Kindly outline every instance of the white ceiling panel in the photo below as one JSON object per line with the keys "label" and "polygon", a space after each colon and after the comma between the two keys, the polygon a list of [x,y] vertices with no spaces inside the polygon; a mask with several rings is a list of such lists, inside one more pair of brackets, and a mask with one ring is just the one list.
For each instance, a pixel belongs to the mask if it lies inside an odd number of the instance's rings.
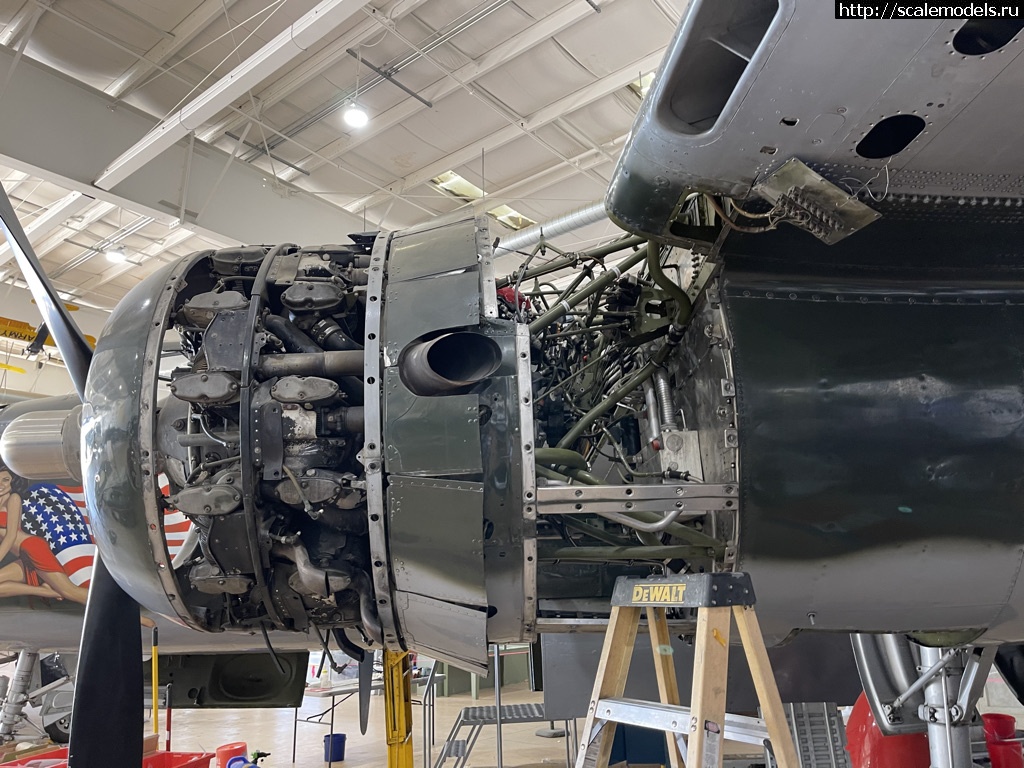
{"label": "white ceiling panel", "polygon": [[553,41],[549,40],[538,45],[529,52],[508,63],[500,71],[489,74],[478,80],[478,84],[520,116],[527,116],[568,94],[580,89],[593,81],[593,75]]}
{"label": "white ceiling panel", "polygon": [[[570,54],[596,75],[601,76],[617,70],[642,56],[667,44],[675,29],[674,25],[667,23],[663,14],[650,3],[613,2],[603,9],[601,14],[593,14],[557,36],[557,41]],[[596,46],[594,40],[614,40],[614,46]]]}

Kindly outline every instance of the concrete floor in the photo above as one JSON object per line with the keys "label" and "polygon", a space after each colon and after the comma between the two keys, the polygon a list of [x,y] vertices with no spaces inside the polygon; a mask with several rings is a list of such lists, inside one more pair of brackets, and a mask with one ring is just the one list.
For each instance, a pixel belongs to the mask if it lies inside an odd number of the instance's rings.
{"label": "concrete floor", "polygon": [[[251,751],[257,749],[273,753],[263,762],[268,768],[291,765],[293,710],[182,710],[174,713],[172,720],[172,750],[177,751],[215,751],[216,747],[229,742],[245,741]],[[383,698],[375,695],[371,700],[370,724],[366,735],[359,734],[357,698],[353,697],[337,706],[335,713],[335,732],[347,734],[345,768],[380,768],[386,765],[386,751]],[[547,724],[523,724],[503,726],[503,764],[508,768],[565,765],[565,738],[549,739],[536,736],[535,732]],[[326,715],[324,725],[299,721],[295,764],[302,766],[323,766],[323,739],[329,731]],[[473,700],[469,694],[437,698],[434,759],[462,707],[492,704],[493,700]],[[495,755],[495,728],[485,727],[478,740],[468,764],[474,768],[497,765]],[[502,687],[502,704],[540,702],[543,694],[530,692],[523,684]],[[422,765],[422,706],[413,706],[413,739],[417,768]],[[300,718],[313,716],[329,706],[329,700],[307,698],[299,711]]]}

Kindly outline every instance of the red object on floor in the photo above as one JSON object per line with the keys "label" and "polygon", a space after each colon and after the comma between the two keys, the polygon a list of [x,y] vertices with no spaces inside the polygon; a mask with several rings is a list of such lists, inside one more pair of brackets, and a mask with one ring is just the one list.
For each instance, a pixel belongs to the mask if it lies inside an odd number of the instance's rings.
{"label": "red object on floor", "polygon": [[986,744],[993,768],[1024,768],[1024,753],[1020,742],[1012,741],[987,741]]}
{"label": "red object on floor", "polygon": [[1015,738],[1016,726],[1016,720],[1014,716],[1010,715],[994,713],[982,714],[983,728],[985,736],[987,742],[992,741],[1003,741]]}
{"label": "red object on floor", "polygon": [[927,738],[925,734],[917,734],[886,736],[879,729],[865,695],[862,693],[855,704],[847,725],[847,748],[851,758],[852,768],[929,768],[930,758]]}
{"label": "red object on floor", "polygon": [[231,758],[238,756],[246,757],[248,753],[247,742],[234,742],[222,745],[216,748],[217,768],[226,768]]}
{"label": "red object on floor", "polygon": [[1024,753],[1020,742],[1008,741],[1016,736],[1016,721],[1013,716],[995,713],[987,713],[982,715],[983,727],[987,747],[992,764],[992,768],[1024,768]]}
{"label": "red object on floor", "polygon": [[[142,757],[142,768],[208,768],[215,755],[211,753],[187,752],[155,752]],[[61,747],[55,749],[25,757],[16,761],[0,763],[0,768],[22,768],[37,761],[61,760],[50,768],[67,768],[68,747]]]}

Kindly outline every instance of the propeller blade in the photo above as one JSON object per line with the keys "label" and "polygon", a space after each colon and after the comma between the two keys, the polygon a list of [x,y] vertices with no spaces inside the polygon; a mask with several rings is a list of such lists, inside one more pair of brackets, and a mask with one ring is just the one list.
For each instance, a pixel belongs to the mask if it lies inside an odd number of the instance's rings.
{"label": "propeller blade", "polygon": [[[139,605],[115,582],[97,552],[86,610],[73,704],[68,768],[140,768],[143,751],[143,677],[142,646]],[[111,723],[116,724],[117,736],[111,737]]]}
{"label": "propeller blade", "polygon": [[0,225],[10,245],[12,253],[19,266],[63,359],[78,394],[83,398],[92,351],[84,335],[72,318],[63,301],[46,275],[36,255],[5,191],[0,186]]}
{"label": "propeller blade", "polygon": [[365,735],[368,727],[373,673],[374,651],[366,651],[364,657],[359,663],[358,671],[359,693],[359,717],[361,734]]}

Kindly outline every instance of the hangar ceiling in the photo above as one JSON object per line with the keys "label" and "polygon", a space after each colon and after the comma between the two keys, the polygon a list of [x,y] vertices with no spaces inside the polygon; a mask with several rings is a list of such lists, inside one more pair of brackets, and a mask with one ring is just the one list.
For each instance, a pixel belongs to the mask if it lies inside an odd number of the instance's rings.
{"label": "hangar ceiling", "polygon": [[[0,100],[4,121],[18,120],[17,130],[2,130],[0,176],[51,276],[72,302],[107,309],[159,264],[188,252],[242,241],[247,201],[228,192],[228,168],[244,170],[291,205],[305,206],[343,235],[355,229],[403,228],[469,208],[491,214],[497,234],[548,219],[601,198],[641,100],[641,82],[656,66],[688,0],[241,0],[0,0]],[[90,99],[114,120],[142,122],[133,144],[87,116]],[[30,87],[34,78],[60,76],[85,107],[46,104],[54,88]],[[601,222],[562,238],[564,247],[584,247],[618,234],[613,225]],[[341,114],[355,100],[370,117],[366,127],[350,128]],[[140,191],[158,180],[167,187],[159,211]],[[0,276],[10,284],[18,281],[5,246],[0,252]],[[252,209],[253,227],[274,217]],[[220,174],[200,178],[200,159]],[[228,210],[206,214],[211,199]],[[116,264],[106,258],[112,248],[124,259]],[[186,200],[166,200],[186,189]]]}

